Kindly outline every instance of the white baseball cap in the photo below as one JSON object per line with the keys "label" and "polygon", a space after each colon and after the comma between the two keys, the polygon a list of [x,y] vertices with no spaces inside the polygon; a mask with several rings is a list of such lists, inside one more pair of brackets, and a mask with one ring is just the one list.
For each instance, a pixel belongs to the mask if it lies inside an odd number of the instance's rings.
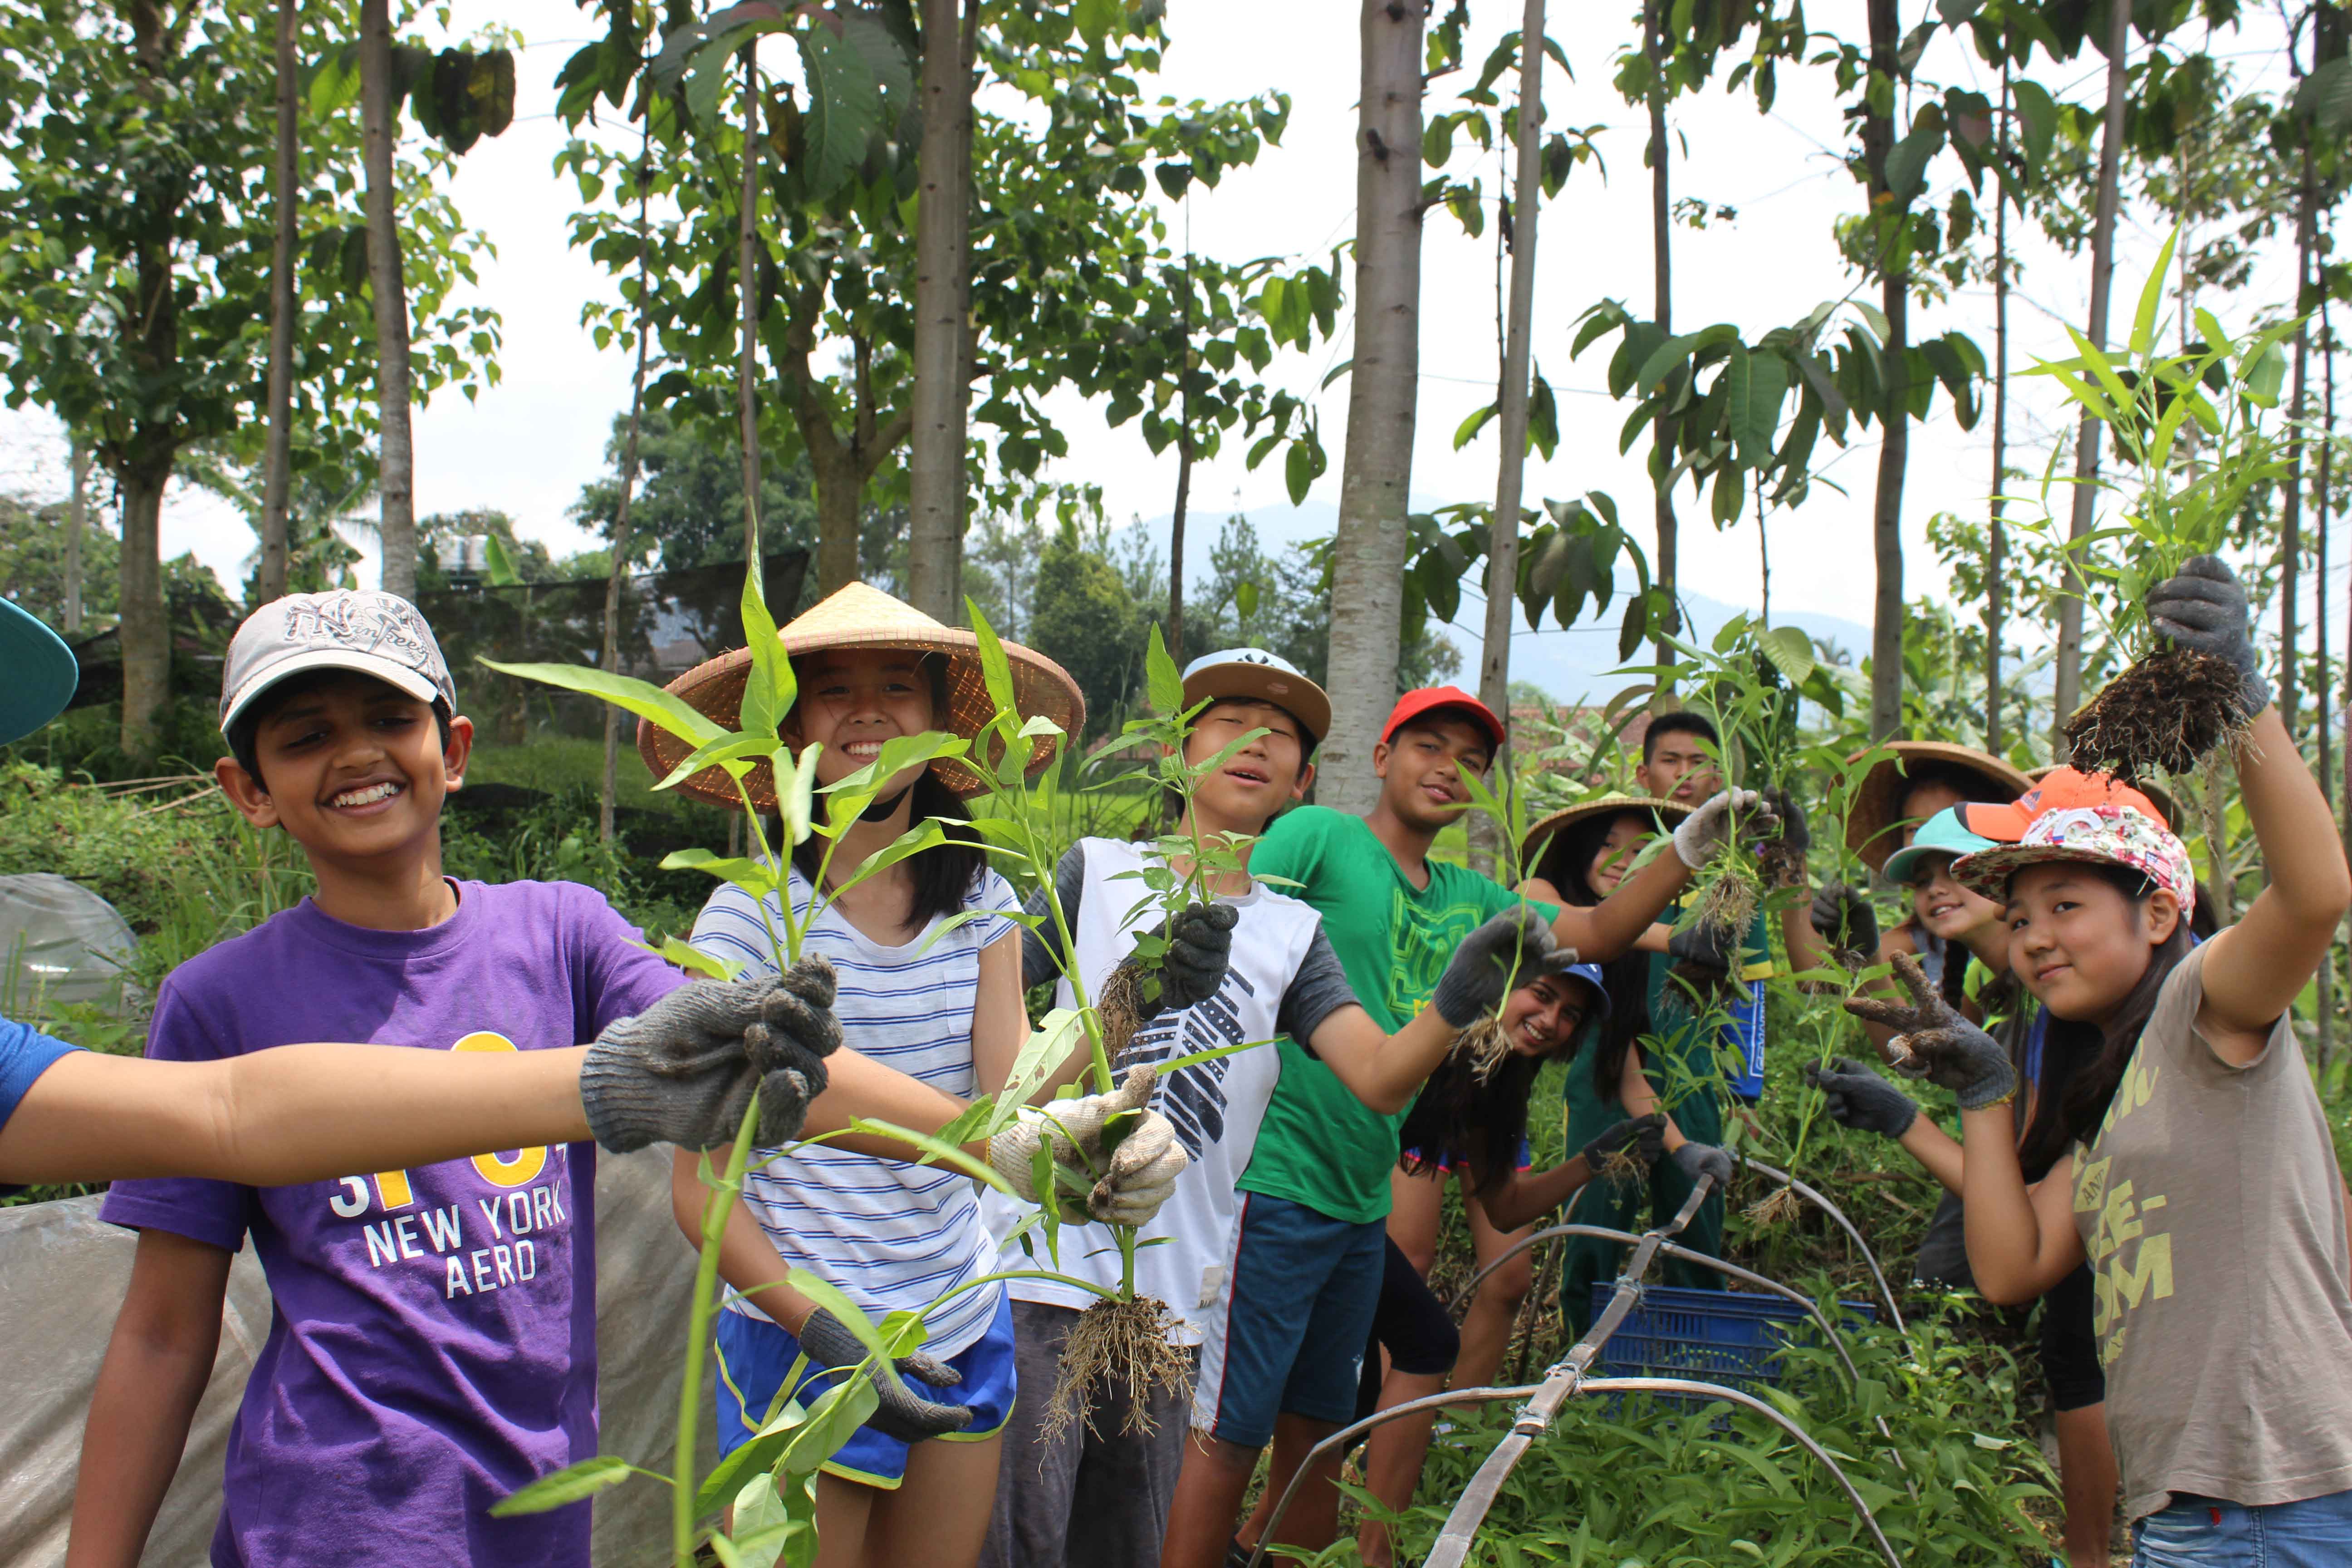
{"label": "white baseball cap", "polygon": [[1285,709],[1307,732],[1306,738],[1308,752],[1328,733],[1331,719],[1329,700],[1324,690],[1285,658],[1261,647],[1236,647],[1206,654],[1190,662],[1181,673],[1183,699],[1187,708],[1209,699],[1255,699]]}
{"label": "white baseball cap", "polygon": [[262,606],[245,620],[233,637],[226,658],[219,722],[223,733],[266,690],[289,677],[323,668],[347,670],[376,678],[421,701],[440,701],[456,712],[455,687],[443,656],[425,618],[408,601],[385,592],[340,590],[327,593],[289,595]]}

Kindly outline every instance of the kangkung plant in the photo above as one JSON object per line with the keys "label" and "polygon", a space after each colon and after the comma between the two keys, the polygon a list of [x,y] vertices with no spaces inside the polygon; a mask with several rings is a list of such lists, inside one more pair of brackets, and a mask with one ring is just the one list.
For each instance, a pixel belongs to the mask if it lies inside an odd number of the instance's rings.
{"label": "kangkung plant", "polygon": [[[2119,521],[2065,545],[2071,566],[2083,581],[2113,584],[2116,602],[2103,610],[2109,636],[2132,665],[2063,725],[2077,766],[2102,768],[2127,780],[2150,768],[2183,774],[2254,717],[2243,711],[2239,676],[2224,661],[2162,643],[2143,608],[2147,589],[2178,573],[2191,556],[2220,552],[2261,491],[2285,473],[2281,436],[2263,424],[2261,413],[2276,407],[2286,365],[2282,345],[2300,325],[2293,319],[2242,339],[2232,339],[2208,310],[2193,314],[2200,341],[2170,353],[2158,348],[2158,319],[2178,232],[2162,247],[2139,299],[2126,357],[2119,363],[2070,326],[2076,357],[2031,368],[2057,381],[2070,400],[2104,425],[2119,456],[2137,478]],[[2042,484],[2043,521],[2028,526],[2055,540],[2048,500],[2058,457],[2053,453]],[[2124,482],[2105,473],[2091,483],[2120,495]]]}

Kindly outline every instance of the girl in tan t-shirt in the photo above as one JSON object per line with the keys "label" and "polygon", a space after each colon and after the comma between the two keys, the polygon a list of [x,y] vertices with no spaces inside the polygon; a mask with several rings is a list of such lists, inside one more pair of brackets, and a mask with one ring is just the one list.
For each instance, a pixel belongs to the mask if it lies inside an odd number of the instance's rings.
{"label": "girl in tan t-shirt", "polygon": [[[2352,1351],[2352,1297],[2343,1191],[2323,1116],[2284,1016],[2325,956],[2352,891],[2330,810],[2273,707],[2249,637],[2245,596],[2226,566],[2200,556],[2149,594],[2153,626],[2178,645],[2220,657],[2239,669],[2252,730],[2234,752],[2244,804],[2273,879],[2237,922],[2190,954],[2195,885],[2181,841],[2143,813],[2114,805],[2043,812],[2017,844],[1967,856],[1955,868],[1965,886],[2005,902],[2011,970],[2051,1015],[2053,1031],[2080,1031],[2099,1047],[2062,1102],[2071,1150],[2031,1189],[2021,1173],[2013,1109],[2018,1082],[2007,1051],[1920,984],[1909,1007],[1860,1000],[1853,1010],[1897,1027],[1915,1056],[1906,1069],[1956,1090],[1962,1111],[1967,1249],[1979,1289],[1995,1303],[2033,1300],[2089,1258],[2098,1276],[2098,1316],[2115,1444],[2144,1564],[2266,1563],[2279,1568],[2339,1561],[2352,1518],[2352,1410],[2335,1386]],[[2214,1357],[2238,1370],[2216,1381]]]}

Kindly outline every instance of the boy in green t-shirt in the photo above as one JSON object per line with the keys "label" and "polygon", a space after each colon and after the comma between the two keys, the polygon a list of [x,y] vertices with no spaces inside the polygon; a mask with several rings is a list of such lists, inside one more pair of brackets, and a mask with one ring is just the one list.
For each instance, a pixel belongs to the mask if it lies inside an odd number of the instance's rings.
{"label": "boy in green t-shirt", "polygon": [[[1280,1387],[1268,1496],[1279,1494],[1308,1448],[1354,1416],[1360,1349],[1367,1343],[1383,1271],[1385,1223],[1403,1111],[1387,1117],[1370,1110],[1311,1053],[1285,1039],[1281,1075],[1239,1187],[1249,1198],[1234,1242],[1226,1375],[1265,1376]],[[1446,686],[1412,691],[1398,700],[1372,755],[1382,792],[1370,815],[1360,818],[1318,806],[1283,815],[1253,848],[1252,873],[1297,882],[1291,893],[1316,910],[1360,1002],[1391,1033],[1419,1011],[1463,937],[1520,899],[1490,879],[1429,857],[1435,837],[1470,806],[1464,773],[1484,776],[1504,735],[1501,721],[1468,693]],[[1538,905],[1560,946],[1601,962],[1627,950],[1727,838],[1732,799],[1719,795],[1694,813],[1675,833],[1675,854],[1659,856],[1599,907]],[[1225,1559],[1234,1520],[1265,1438],[1255,1432],[1194,1431],[1171,1512],[1162,1568],[1213,1568]],[[1318,1479],[1285,1516],[1284,1543],[1320,1549],[1336,1532],[1338,1489]],[[1738,808],[1754,820],[1755,796],[1744,795]],[[1262,1289],[1244,1289],[1244,1279],[1263,1274]]]}

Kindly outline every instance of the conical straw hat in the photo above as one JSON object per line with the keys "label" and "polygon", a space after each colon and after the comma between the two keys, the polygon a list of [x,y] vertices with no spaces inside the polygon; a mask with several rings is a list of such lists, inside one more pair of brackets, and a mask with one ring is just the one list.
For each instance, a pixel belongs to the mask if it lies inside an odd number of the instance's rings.
{"label": "conical straw hat", "polygon": [[1527,876],[1540,876],[1539,862],[1549,855],[1551,843],[1570,826],[1597,816],[1633,812],[1648,813],[1668,829],[1695,809],[1687,805],[1661,798],[1611,793],[1552,813],[1530,827],[1521,846],[1521,865]]}
{"label": "conical straw hat", "polygon": [[[858,581],[842,588],[777,631],[785,654],[795,657],[830,648],[904,648],[940,654],[945,658],[946,711],[936,716],[940,731],[975,738],[994,715],[973,632],[950,627],[877,588]],[[1022,718],[1048,717],[1073,739],[1083,728],[1086,704],[1076,682],[1057,663],[1024,647],[1003,643]],[[751,660],[746,648],[730,651],[679,675],[665,689],[724,727],[736,726]],[[688,742],[642,719],[638,730],[638,750],[657,779],[665,777],[694,750]],[[711,804],[740,809],[735,785],[723,770],[714,765],[675,785],[679,792]],[[941,760],[930,765],[959,795],[977,795],[983,786],[978,775],[959,762]],[[745,790],[761,811],[772,809],[775,802],[772,771],[762,763],[744,781]],[[1041,738],[1026,771],[1033,777],[1052,764],[1060,742]]]}
{"label": "conical straw hat", "polygon": [[1901,846],[1898,816],[1913,770],[1925,762],[1957,767],[1981,778],[1985,801],[2012,801],[2032,787],[2028,776],[2005,761],[1975,748],[1942,742],[1891,742],[1893,755],[1874,763],[1854,794],[1846,825],[1845,845],[1875,874]]}

